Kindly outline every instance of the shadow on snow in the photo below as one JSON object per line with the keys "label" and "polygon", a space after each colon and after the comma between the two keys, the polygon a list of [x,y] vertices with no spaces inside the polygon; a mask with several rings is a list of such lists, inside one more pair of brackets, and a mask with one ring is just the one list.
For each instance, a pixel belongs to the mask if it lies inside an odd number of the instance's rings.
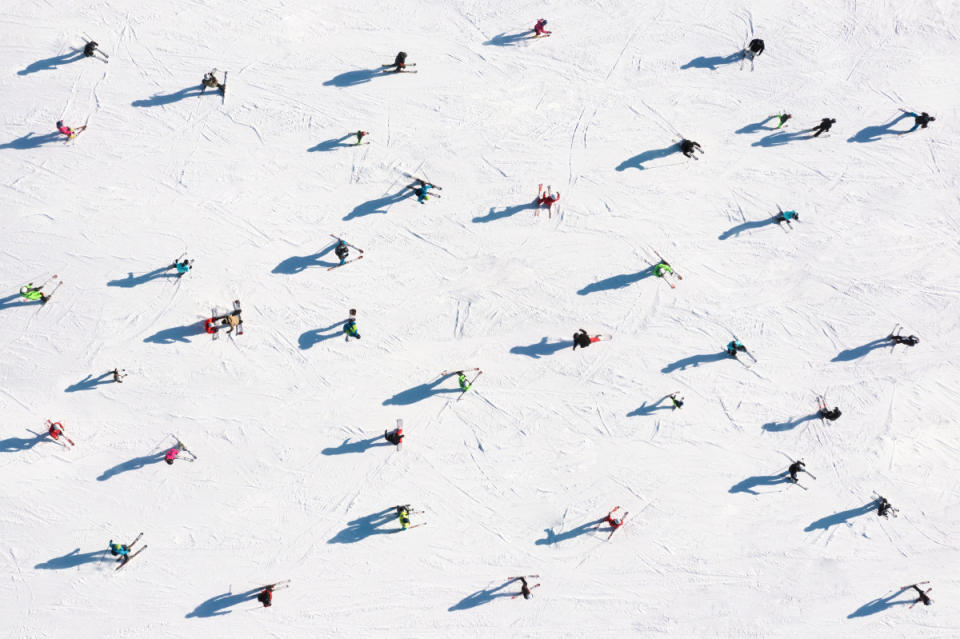
{"label": "shadow on snow", "polygon": [[[130,104],[135,107],[149,107],[162,106],[174,103],[180,101],[189,97],[200,96],[203,91],[203,84],[182,89],[173,93],[165,94],[156,94],[147,99],[135,100]],[[212,90],[209,95],[220,95],[219,91]]]}
{"label": "shadow on snow", "polygon": [[51,143],[63,138],[62,134],[58,132],[49,133],[34,137],[34,133],[31,132],[22,137],[0,145],[0,150],[7,149],[25,150],[30,149],[37,148],[45,144]]}
{"label": "shadow on snow", "polygon": [[804,422],[814,420],[820,417],[819,412],[814,412],[814,413],[788,421],[782,422],[773,422],[767,423],[762,426],[763,430],[771,432],[781,432],[795,428],[798,425]]}
{"label": "shadow on snow", "polygon": [[755,495],[762,494],[753,489],[764,486],[774,486],[791,482],[788,474],[780,473],[775,475],[759,476],[755,476],[747,478],[731,487],[728,492],[733,493],[744,492]]}
{"label": "shadow on snow", "polygon": [[[299,336],[298,340],[299,346],[301,350],[307,350],[316,344],[329,339],[344,335],[342,328],[342,322],[338,321],[325,328],[314,329],[306,331]],[[324,332],[332,330],[336,328],[335,332],[327,334]]]}
{"label": "shadow on snow", "polygon": [[501,33],[493,37],[482,44],[490,46],[499,46],[503,47],[510,46],[516,46],[522,41],[530,38],[531,30],[527,30],[525,31],[511,34]]}
{"label": "shadow on snow", "polygon": [[886,124],[866,127],[846,140],[850,143],[869,143],[879,140],[882,136],[889,135],[897,135],[907,131],[896,131],[891,128],[905,118],[911,117],[906,113],[902,113]]}
{"label": "shadow on snow", "polygon": [[638,408],[628,413],[627,412],[627,417],[636,416],[644,416],[652,414],[657,411],[664,410],[673,410],[673,404],[664,404],[664,401],[669,398],[669,394],[659,399],[655,403],[648,405],[646,402]]}
{"label": "shadow on snow", "polygon": [[362,453],[374,447],[385,446],[394,446],[385,440],[382,435],[379,435],[366,440],[350,441],[350,438],[345,439],[341,445],[337,447],[330,447],[322,449],[322,454],[327,455],[336,455],[356,453]]}
{"label": "shadow on snow", "polygon": [[875,599],[865,604],[846,617],[850,619],[869,616],[883,611],[897,605],[904,605],[912,602],[908,600],[904,601],[891,601],[904,592],[899,590],[885,597]]}
{"label": "shadow on snow", "polygon": [[643,164],[647,162],[665,157],[680,151],[680,143],[674,143],[667,147],[647,151],[643,152],[624,161],[616,167],[616,171],[623,171],[629,168],[635,168],[641,170],[646,168]]}
{"label": "shadow on snow", "polygon": [[83,59],[83,50],[74,50],[68,53],[36,61],[16,73],[22,77],[36,72],[47,70],[56,70],[58,66],[68,64]]}
{"label": "shadow on snow", "polygon": [[229,608],[248,601],[255,600],[261,589],[256,588],[244,593],[238,594],[233,594],[232,591],[221,594],[211,598],[200,604],[191,612],[184,616],[186,618],[205,618],[225,615],[233,612]]}
{"label": "shadow on snow", "polygon": [[681,69],[700,68],[716,70],[718,66],[730,64],[740,61],[743,57],[743,51],[737,51],[726,56],[710,56],[712,57],[700,56],[693,59],[680,67]]}
{"label": "shadow on snow", "polygon": [[356,543],[374,535],[385,534],[390,534],[402,531],[402,528],[386,529],[380,528],[396,518],[395,508],[388,508],[382,511],[348,522],[348,526],[328,541],[327,544],[350,543]]}
{"label": "shadow on snow", "polygon": [[382,74],[382,68],[374,68],[372,69],[366,69],[350,71],[342,73],[327,81],[323,82],[323,86],[349,87],[369,82],[375,77]]}
{"label": "shadow on snow", "polygon": [[309,256],[292,256],[284,260],[273,269],[271,273],[280,274],[296,274],[306,269],[314,266],[329,267],[339,264],[339,261],[335,262],[325,262],[318,259],[333,251],[336,246],[335,242],[320,252]]}
{"label": "shadow on snow", "polygon": [[885,338],[879,338],[858,347],[842,351],[835,356],[831,361],[836,362],[852,361],[866,355],[872,351],[886,346],[889,341]]}
{"label": "shadow on snow", "polygon": [[706,363],[715,362],[728,359],[732,359],[732,357],[724,351],[715,353],[702,355],[695,355],[678,360],[664,367],[660,372],[669,373],[675,370],[684,370],[689,366],[697,367],[701,364]]}
{"label": "shadow on snow", "polygon": [[35,569],[46,570],[60,570],[78,567],[85,564],[107,562],[114,561],[112,557],[107,558],[107,550],[100,550],[80,554],[80,547],[61,557],[56,557],[34,566]]}
{"label": "shadow on snow", "polygon": [[732,236],[736,236],[745,231],[757,228],[759,228],[776,224],[776,217],[771,217],[766,219],[757,221],[746,221],[729,229],[720,235],[717,239],[725,240]]}
{"label": "shadow on snow", "polygon": [[585,523],[577,527],[558,534],[554,532],[553,528],[544,529],[546,536],[535,541],[535,545],[550,545],[571,539],[592,532],[594,528],[604,521],[604,517],[599,519]]}
{"label": "shadow on snow", "polygon": [[384,400],[383,405],[408,405],[413,404],[434,395],[446,393],[460,393],[459,387],[455,388],[434,388],[440,383],[448,377],[453,377],[453,373],[445,376],[441,376],[432,382],[418,385],[406,390],[399,392],[392,397]]}
{"label": "shadow on snow", "polygon": [[142,340],[147,343],[168,344],[172,344],[176,342],[191,343],[189,337],[196,335],[200,335],[205,333],[203,322],[197,322],[186,325],[164,329]]}
{"label": "shadow on snow", "polygon": [[536,359],[546,356],[552,355],[559,351],[567,348],[571,348],[574,344],[572,340],[547,343],[547,337],[543,337],[539,342],[524,346],[516,346],[511,348],[509,352],[515,354],[527,356]]}
{"label": "shadow on snow", "polygon": [[534,210],[537,206],[537,199],[527,203],[506,207],[499,211],[492,207],[486,215],[472,218],[472,222],[477,223],[487,223],[506,218],[525,210]]}
{"label": "shadow on snow", "polygon": [[876,502],[871,502],[863,506],[824,517],[809,524],[804,530],[807,532],[811,532],[815,530],[827,530],[832,526],[850,522],[849,520],[875,511],[877,507]]}
{"label": "shadow on snow", "polygon": [[578,295],[586,295],[601,291],[623,288],[653,275],[654,271],[653,266],[631,274],[623,274],[617,275],[592,283],[577,291]]}
{"label": "shadow on snow", "polygon": [[108,371],[95,378],[90,373],[84,379],[65,388],[65,392],[72,392],[95,389],[97,386],[109,383],[113,383],[113,371]]}
{"label": "shadow on snow", "polygon": [[368,201],[357,206],[343,218],[346,221],[354,218],[377,213],[386,214],[389,206],[399,202],[413,195],[413,191],[405,188],[397,193]]}
{"label": "shadow on snow", "polygon": [[97,477],[97,481],[105,481],[119,474],[140,469],[148,465],[158,463],[164,460],[165,452],[159,452],[148,455],[134,458],[119,464],[104,471],[101,475]]}
{"label": "shadow on snow", "polygon": [[450,612],[470,609],[490,602],[498,598],[515,596],[510,592],[499,592],[509,584],[513,580],[508,580],[499,586],[480,590],[469,595],[448,609]]}

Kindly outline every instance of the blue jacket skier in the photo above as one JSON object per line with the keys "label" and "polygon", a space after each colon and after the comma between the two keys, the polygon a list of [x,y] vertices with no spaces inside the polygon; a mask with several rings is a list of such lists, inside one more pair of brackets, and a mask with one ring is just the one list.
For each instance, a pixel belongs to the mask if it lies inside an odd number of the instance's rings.
{"label": "blue jacket skier", "polygon": [[747,351],[746,348],[739,339],[735,339],[728,343],[726,347],[726,353],[736,358],[737,352]]}

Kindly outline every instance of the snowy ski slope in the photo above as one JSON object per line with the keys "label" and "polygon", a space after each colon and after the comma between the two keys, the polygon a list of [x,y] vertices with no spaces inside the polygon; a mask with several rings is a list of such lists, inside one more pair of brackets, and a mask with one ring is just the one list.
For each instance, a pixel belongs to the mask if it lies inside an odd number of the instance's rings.
{"label": "snowy ski slope", "polygon": [[[534,2],[302,0],[6,3],[0,6],[0,484],[0,636],[17,638],[274,637],[960,637],[960,438],[958,150],[960,5],[950,0],[886,2]],[[200,323],[240,298],[246,334],[211,340]],[[104,555],[108,540],[129,541],[142,530],[148,549],[119,573]],[[20,303],[17,289],[56,273],[64,283],[46,307]],[[332,233],[366,250],[363,259],[333,271]],[[477,366],[484,373],[460,402],[455,378],[437,379],[441,370]],[[735,333],[760,360],[749,369],[719,353]],[[658,250],[684,278],[674,290],[648,274]],[[228,95],[197,95],[204,71],[229,70]],[[444,187],[422,206],[408,193],[405,171]],[[912,608],[899,586],[929,579],[934,606]],[[817,479],[801,478],[805,491],[774,479],[800,456]],[[767,44],[753,71],[734,56],[753,32]],[[562,193],[551,217],[530,208],[540,182]],[[64,422],[75,449],[37,438],[47,418]],[[388,509],[405,502],[426,511],[402,534]],[[630,514],[614,536],[591,527],[617,504]],[[199,459],[160,464],[174,432]],[[184,251],[197,262],[179,283],[160,270]],[[579,327],[614,339],[571,352],[571,335]],[[255,602],[256,587],[289,577],[269,610]],[[882,340],[898,322],[921,342],[891,350]],[[110,63],[75,56],[84,32],[98,41]],[[931,127],[901,136],[912,124],[898,108],[935,114]],[[687,160],[672,148],[683,135],[703,144],[700,161]],[[814,415],[820,392],[844,414],[826,425]],[[53,132],[56,120],[90,127],[69,145]],[[876,490],[901,512],[888,521],[869,510]],[[380,75],[401,49],[418,74]],[[790,232],[770,223],[778,205],[801,213]],[[354,307],[362,339],[345,343],[339,326]],[[399,452],[381,439],[399,417],[408,436]],[[540,574],[529,602],[506,576]],[[549,18],[550,38],[520,39],[539,17]],[[122,385],[90,381],[116,366],[130,372]],[[825,117],[838,119],[828,136],[799,135]],[[687,398],[681,411],[657,401],[676,390]],[[794,117],[780,132],[766,116],[785,110]],[[356,129],[370,130],[369,145],[345,146]]]}

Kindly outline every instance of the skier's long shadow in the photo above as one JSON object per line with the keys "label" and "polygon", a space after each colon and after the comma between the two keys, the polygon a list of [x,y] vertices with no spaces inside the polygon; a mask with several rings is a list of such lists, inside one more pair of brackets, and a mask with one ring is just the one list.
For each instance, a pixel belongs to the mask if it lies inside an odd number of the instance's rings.
{"label": "skier's long shadow", "polygon": [[56,70],[58,66],[63,65],[83,59],[83,54],[82,50],[74,50],[68,53],[53,57],[36,61],[32,63],[22,70],[18,71],[17,74],[23,76],[33,73],[45,70]]}
{"label": "skier's long shadow", "polygon": [[562,350],[569,348],[573,346],[573,340],[554,342],[547,343],[547,337],[543,337],[539,342],[525,346],[516,346],[511,348],[509,352],[515,354],[527,356],[536,359],[546,356],[552,355]]}
{"label": "skier's long shadow", "polygon": [[546,537],[535,541],[535,545],[550,545],[571,539],[578,536],[592,532],[600,523],[604,521],[604,517],[600,519],[585,523],[577,527],[558,534],[554,532],[553,528],[544,529]]}
{"label": "skier's long shadow", "polygon": [[773,422],[767,423],[762,426],[762,429],[769,432],[781,432],[793,429],[800,424],[804,422],[816,419],[820,416],[818,411],[814,413],[788,421],[782,422]]}
{"label": "skier's long shadow", "polygon": [[492,207],[486,215],[472,218],[472,222],[477,223],[487,223],[506,218],[525,210],[531,210],[535,209],[537,205],[537,200],[528,203],[506,207],[499,211]]}
{"label": "skier's long shadow", "polygon": [[769,135],[751,144],[751,146],[760,147],[771,147],[784,145],[796,140],[809,139],[813,135],[807,130],[799,131],[779,131]]}
{"label": "skier's long shadow", "polygon": [[347,87],[369,82],[375,77],[382,74],[382,68],[375,68],[371,69],[366,69],[350,71],[342,73],[327,81],[323,82],[323,86]]}
{"label": "skier's long shadow", "polygon": [[624,288],[641,280],[652,276],[655,268],[651,266],[646,269],[632,274],[623,274],[617,275],[592,283],[577,291],[578,295],[584,296],[596,292]]}
{"label": "skier's long shadow", "polygon": [[866,127],[854,135],[847,139],[847,143],[869,143],[879,140],[882,136],[889,135],[896,135],[906,132],[893,130],[892,127],[904,118],[911,117],[905,113],[901,113],[901,115],[896,117],[891,121],[883,125]]}
{"label": "skier's long shadow", "polygon": [[142,340],[147,343],[168,344],[172,344],[176,342],[190,343],[190,336],[205,334],[203,321],[182,326],[174,327],[162,330]]}
{"label": "skier's long shadow", "polygon": [[258,587],[244,593],[236,594],[229,592],[213,597],[200,604],[191,612],[184,616],[187,618],[205,618],[226,615],[233,611],[227,609],[239,604],[255,599],[261,589]]}
{"label": "skier's long shadow", "polygon": [[356,145],[343,143],[348,139],[356,135],[352,133],[349,133],[340,138],[326,140],[317,144],[313,147],[307,149],[308,152],[320,152],[331,151],[340,148],[350,147]]}
{"label": "skier's long shadow", "polygon": [[726,56],[713,56],[709,57],[701,56],[693,59],[680,67],[681,69],[700,68],[716,70],[718,66],[723,65],[731,64],[743,59],[743,51],[738,51]]}
{"label": "skier's long shadow", "polygon": [[307,350],[316,344],[329,339],[337,337],[343,334],[342,330],[338,330],[332,333],[325,334],[325,332],[341,326],[341,322],[338,321],[328,327],[306,331],[300,335],[298,339],[299,347],[303,350]]}
{"label": "skier's long shadow", "polygon": [[0,440],[0,452],[12,452],[25,451],[32,448],[42,441],[46,438],[46,433],[42,433],[32,438],[24,438],[12,437],[4,440]]}
{"label": "skier's long shadow", "polygon": [[35,569],[46,570],[59,570],[73,568],[89,563],[97,563],[114,561],[107,557],[107,550],[102,550],[94,551],[80,554],[80,547],[63,556],[53,558],[47,561],[34,566]]}
{"label": "skier's long shadow", "polygon": [[745,231],[750,230],[755,228],[759,228],[776,224],[776,217],[772,217],[763,220],[755,221],[747,221],[740,224],[729,229],[720,235],[717,239],[725,240],[733,236],[736,236]]}
{"label": "skier's long shadow", "polygon": [[315,266],[329,267],[337,265],[340,262],[328,262],[318,259],[334,250],[336,246],[336,241],[328,247],[320,252],[313,255],[305,256],[292,256],[284,260],[273,269],[271,273],[286,274],[296,274],[308,268]]}
{"label": "skier's long shadow", "polygon": [[97,477],[97,481],[105,481],[119,474],[140,469],[148,465],[158,463],[164,460],[165,452],[152,453],[154,454],[134,458],[119,464],[104,471],[101,475]]}
{"label": "skier's long shadow", "polygon": [[865,604],[852,613],[846,618],[850,619],[864,617],[878,613],[897,605],[905,605],[912,602],[908,601],[891,601],[904,592],[899,590],[886,597],[875,599]]}
{"label": "skier's long shadow", "polygon": [[446,393],[460,393],[460,388],[434,388],[444,380],[454,375],[441,376],[432,382],[418,385],[409,389],[402,391],[383,401],[383,405],[408,405],[413,404],[434,395]]}
{"label": "skier's long shadow", "polygon": [[413,195],[413,191],[405,188],[394,194],[368,201],[357,206],[343,218],[346,221],[354,218],[377,213],[386,214],[389,206],[397,203]]}
{"label": "skier's long shadow", "polygon": [[65,392],[72,392],[95,389],[97,386],[110,383],[114,383],[112,378],[113,372],[109,371],[95,378],[90,373],[84,379],[65,388]]}
{"label": "skier's long shadow", "polygon": [[831,361],[833,362],[850,361],[867,355],[871,351],[884,347],[890,342],[885,338],[879,338],[861,346],[839,352]]}
{"label": "skier's long shadow", "polygon": [[59,132],[49,133],[34,137],[34,133],[31,132],[22,137],[0,145],[0,150],[7,149],[12,149],[23,150],[37,148],[45,144],[54,142],[63,137]]}
{"label": "skier's long shadow", "polygon": [[155,279],[164,278],[176,278],[177,274],[168,272],[174,267],[167,266],[160,267],[150,272],[135,276],[131,271],[126,278],[113,280],[107,282],[107,286],[130,288],[143,284]]}
{"label": "skier's long shadow", "polygon": [[790,482],[789,476],[782,473],[776,475],[760,476],[756,476],[750,477],[736,484],[730,488],[728,492],[733,493],[744,492],[755,495],[759,495],[763,493],[756,492],[755,488],[763,486],[773,486]]}
{"label": "skier's long shadow", "polygon": [[[135,107],[149,107],[162,106],[183,100],[189,97],[199,96],[203,91],[203,84],[188,87],[176,92],[168,94],[156,94],[146,99],[132,101],[131,105]],[[210,95],[220,95],[219,91],[210,91]]]}
{"label": "skier's long shadow", "polygon": [[374,535],[395,533],[403,528],[387,529],[380,528],[395,519],[395,508],[388,508],[382,511],[348,522],[348,526],[328,541],[327,544],[356,543]]}
{"label": "skier's long shadow", "polygon": [[720,361],[728,359],[733,359],[724,351],[716,353],[690,356],[676,361],[664,367],[660,372],[669,373],[675,370],[684,370],[690,366],[696,367],[701,364]]}
{"label": "skier's long shadow", "polygon": [[392,446],[392,444],[383,439],[383,435],[379,435],[366,440],[351,441],[348,437],[340,446],[324,448],[321,452],[325,455],[337,455],[355,453],[362,453],[371,448],[381,446]]}
{"label": "skier's long shadow", "polygon": [[657,411],[664,410],[673,410],[673,404],[664,404],[664,400],[668,399],[669,395],[661,398],[654,403],[647,406],[646,402],[638,408],[631,412],[627,413],[627,417],[634,416],[644,416],[652,414]]}
{"label": "skier's long shadow", "polygon": [[511,34],[501,33],[493,37],[482,44],[490,46],[499,46],[503,47],[510,46],[515,46],[524,40],[529,38],[532,32],[530,29],[522,32]]}
{"label": "skier's long shadow", "polygon": [[513,581],[508,579],[498,587],[479,590],[469,595],[448,609],[450,612],[470,609],[490,602],[501,597],[511,597],[515,593],[507,592],[499,592]]}
{"label": "skier's long shadow", "polygon": [[832,526],[847,523],[850,519],[867,514],[876,510],[877,507],[876,502],[871,502],[863,506],[824,517],[809,524],[804,530],[810,532],[817,530],[827,530]]}
{"label": "skier's long shadow", "polygon": [[649,150],[627,159],[621,163],[616,168],[617,171],[623,171],[629,168],[635,168],[641,170],[646,168],[643,164],[650,161],[668,156],[676,152],[680,151],[680,144],[676,143],[660,149]]}
{"label": "skier's long shadow", "polygon": [[735,131],[736,134],[751,134],[760,131],[764,131],[775,130],[771,127],[766,126],[767,121],[768,122],[777,116],[770,116],[765,119],[756,123],[749,124]]}

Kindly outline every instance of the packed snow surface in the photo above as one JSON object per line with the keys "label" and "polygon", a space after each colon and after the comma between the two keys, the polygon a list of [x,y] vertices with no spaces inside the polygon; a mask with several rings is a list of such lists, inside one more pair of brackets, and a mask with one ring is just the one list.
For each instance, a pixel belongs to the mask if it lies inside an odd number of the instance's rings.
{"label": "packed snow surface", "polygon": [[[266,637],[960,637],[960,446],[958,140],[960,4],[952,0],[889,2],[534,2],[301,0],[121,2],[6,0],[0,8],[0,398],[3,420],[0,436],[0,635],[17,638]],[[243,305],[244,335],[205,335],[202,321],[236,300]],[[47,305],[19,301],[19,287],[57,274],[62,285]],[[129,542],[142,530],[144,552],[117,573],[107,541]],[[332,271],[334,234],[365,250],[362,259]],[[914,597],[898,588],[928,579],[934,604],[907,609]],[[174,433],[199,459],[161,463]],[[198,85],[212,67],[228,72],[226,97]],[[444,187],[420,205],[404,172]],[[571,334],[580,327],[613,338],[573,352]],[[484,372],[461,399],[452,370],[474,367]],[[259,586],[291,578],[266,610],[254,599]],[[615,534],[595,525],[617,504],[630,515]],[[526,602],[506,577],[532,574],[541,585]],[[532,207],[540,183],[562,195],[550,213]],[[62,421],[75,449],[44,438],[46,420]],[[808,465],[800,489],[777,477],[799,457]],[[419,527],[401,532],[392,508],[409,502]],[[83,33],[96,39],[109,62],[79,56]],[[898,323],[921,343],[891,348],[885,338]],[[401,49],[417,74],[381,74]],[[818,393],[844,413],[833,423],[816,416]],[[407,438],[399,451],[381,437],[402,418]],[[738,53],[754,36],[767,42],[753,66]],[[346,342],[340,327],[353,307],[362,339]],[[59,120],[89,128],[68,144],[54,129]],[[185,251],[195,268],[178,281],[167,267]],[[721,354],[735,334],[759,360]],[[900,510],[897,519],[876,516],[874,490]],[[684,279],[653,277],[657,251]],[[936,115],[929,128],[915,130],[902,109]],[[801,214],[791,229],[772,221],[778,206]],[[677,152],[682,136],[702,144],[698,161]],[[829,135],[803,133],[825,117],[837,118]],[[526,38],[539,17],[548,18],[549,38]],[[117,367],[130,373],[121,384],[102,374]],[[687,402],[677,411],[664,396],[675,391]],[[769,114],[794,115],[781,130]],[[371,132],[358,147],[349,133]]]}

